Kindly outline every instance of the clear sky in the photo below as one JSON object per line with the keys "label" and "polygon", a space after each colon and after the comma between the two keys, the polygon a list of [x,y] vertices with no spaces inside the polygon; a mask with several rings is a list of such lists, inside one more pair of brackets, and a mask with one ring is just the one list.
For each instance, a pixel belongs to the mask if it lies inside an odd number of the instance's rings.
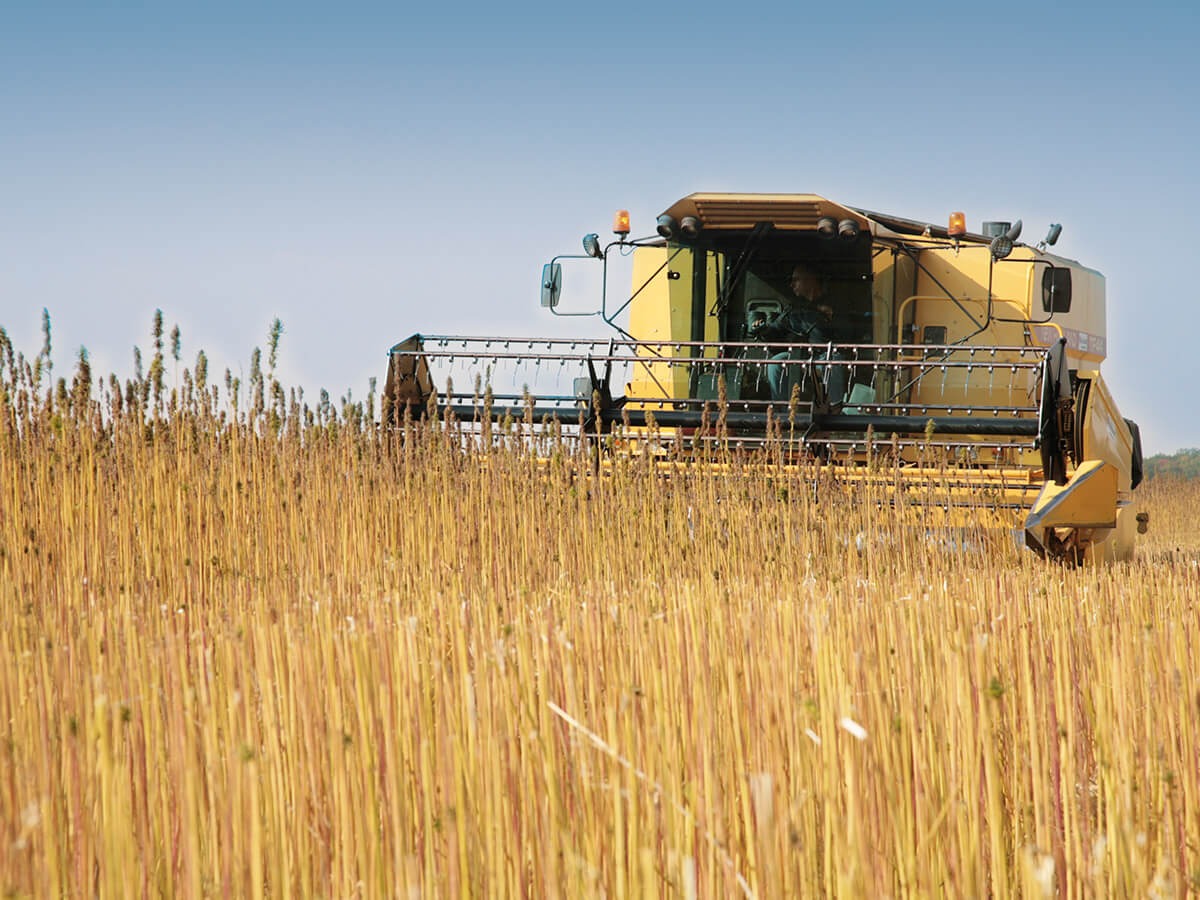
{"label": "clear sky", "polygon": [[[1124,415],[1140,421],[1148,453],[1200,445],[1196,368],[1200,300],[1190,228],[1200,217],[1197,148],[1200,144],[1200,12],[1156,0],[1111,9],[1090,3],[848,4],[468,4],[449,1],[403,12],[398,5],[231,5],[32,4],[0,13],[0,324],[28,356],[38,352],[42,307],[52,315],[56,374],[68,374],[80,346],[87,346],[95,371],[132,375],[132,346],[149,347],[153,309],[181,327],[186,361],[205,348],[216,370],[243,370],[276,316],[285,326],[279,375],[315,402],[318,388],[363,398],[371,375],[382,379],[388,346],[411,333],[562,334],[567,327],[538,306],[540,265],[556,253],[577,252],[583,232],[608,233],[614,208],[630,208],[636,234],[650,234],[656,214],[693,190],[809,191],[848,204],[936,222],[961,208],[974,228],[984,219],[1024,220],[1026,240],[1039,240],[1050,222],[1064,223],[1060,251],[1108,277],[1109,358],[1103,369]],[[604,333],[598,320],[569,320],[573,332]]]}

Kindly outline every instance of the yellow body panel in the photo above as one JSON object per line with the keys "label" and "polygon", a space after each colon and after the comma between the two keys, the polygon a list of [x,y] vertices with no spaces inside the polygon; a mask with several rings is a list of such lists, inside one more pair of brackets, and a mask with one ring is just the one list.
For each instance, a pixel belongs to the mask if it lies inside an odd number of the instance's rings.
{"label": "yellow body panel", "polygon": [[[664,342],[700,340],[714,342],[718,340],[718,323],[716,317],[704,316],[702,335],[693,336],[693,303],[695,275],[692,252],[686,250],[670,252],[666,246],[637,247],[633,256],[633,283],[638,294],[630,308],[630,332],[643,342]],[[651,347],[639,350],[639,356],[648,361],[634,370],[631,381],[626,387],[626,395],[650,398],[687,398],[690,386],[690,373],[687,366],[660,361],[691,356],[692,352],[685,346]],[[716,264],[709,260],[703,275],[709,282],[709,292],[715,286]]]}
{"label": "yellow body panel", "polygon": [[1136,510],[1132,506],[1131,463],[1134,450],[1132,435],[1098,371],[1080,373],[1080,379],[1089,382],[1087,403],[1084,416],[1081,440],[1081,452],[1085,460],[1101,460],[1114,470],[1116,479],[1115,521],[1110,531],[1094,535],[1093,552],[1097,559],[1126,559],[1132,554],[1137,531]]}
{"label": "yellow body panel", "polygon": [[1113,466],[1119,473],[1119,490],[1129,491],[1131,483],[1130,461],[1132,453],[1132,437],[1112,397],[1098,371],[1079,373],[1080,380],[1089,382],[1088,401],[1083,423],[1081,446],[1082,456],[1085,460],[1099,459]]}
{"label": "yellow body panel", "polygon": [[1076,469],[1069,481],[1063,485],[1046,482],[1026,520],[1027,528],[1062,528],[1113,529],[1116,525],[1116,510],[1119,473],[1115,467],[1101,460],[1089,460]]}

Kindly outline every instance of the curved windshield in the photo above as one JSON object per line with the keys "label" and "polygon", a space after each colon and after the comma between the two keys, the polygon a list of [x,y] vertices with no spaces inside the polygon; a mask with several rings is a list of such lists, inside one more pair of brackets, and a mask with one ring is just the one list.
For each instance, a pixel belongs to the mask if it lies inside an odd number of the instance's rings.
{"label": "curved windshield", "polygon": [[768,323],[780,322],[774,339],[801,342],[869,343],[873,338],[870,272],[864,267],[826,259],[795,256],[755,256],[740,273],[726,271],[726,276],[738,279],[724,290],[728,298],[724,304],[724,333],[728,341],[754,341]]}

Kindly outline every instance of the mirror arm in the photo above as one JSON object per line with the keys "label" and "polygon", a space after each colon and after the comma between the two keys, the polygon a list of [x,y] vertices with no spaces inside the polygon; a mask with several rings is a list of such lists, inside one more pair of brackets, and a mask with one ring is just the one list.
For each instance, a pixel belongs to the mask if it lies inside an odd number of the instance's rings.
{"label": "mirror arm", "polygon": [[[603,305],[601,310],[589,312],[561,312],[554,306],[548,308],[553,315],[561,317],[583,317],[603,315]],[[590,259],[595,258],[585,254],[560,254],[553,257],[548,265],[556,265],[560,260],[569,259]],[[605,265],[605,278],[607,267],[607,259],[605,255],[604,263]]]}

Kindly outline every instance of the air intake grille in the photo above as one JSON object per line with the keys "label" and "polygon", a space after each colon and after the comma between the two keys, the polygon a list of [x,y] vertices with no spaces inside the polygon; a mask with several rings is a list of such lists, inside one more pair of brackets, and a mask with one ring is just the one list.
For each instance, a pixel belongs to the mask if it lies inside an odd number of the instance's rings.
{"label": "air intake grille", "polygon": [[799,201],[783,202],[712,199],[696,200],[696,208],[705,227],[716,229],[744,229],[764,221],[772,222],[777,228],[814,229],[820,216],[820,205],[813,201]]}

